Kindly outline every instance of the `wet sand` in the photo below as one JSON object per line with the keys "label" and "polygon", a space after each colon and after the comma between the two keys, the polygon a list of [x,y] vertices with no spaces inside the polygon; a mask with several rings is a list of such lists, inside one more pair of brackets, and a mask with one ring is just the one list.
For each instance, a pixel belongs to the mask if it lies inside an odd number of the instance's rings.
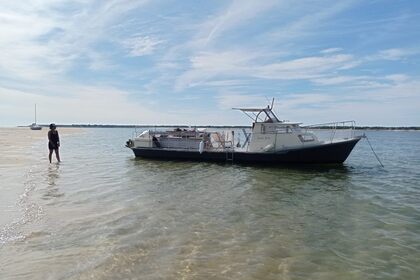
{"label": "wet sand", "polygon": [[[44,128],[38,131],[23,127],[17,128],[0,128],[0,198],[0,226],[12,223],[20,214],[19,203],[25,198],[25,194],[30,190],[31,185],[27,183],[32,171],[35,166],[42,164],[48,165],[48,141],[47,134],[50,129]],[[65,144],[65,139],[71,135],[83,133],[85,130],[78,128],[58,128],[61,140]],[[40,144],[44,142],[44,146]],[[53,161],[56,161],[54,156]],[[44,149],[39,148],[44,147]]]}
{"label": "wet sand", "polygon": [[[20,127],[18,128],[0,128],[0,167],[11,165],[25,165],[30,158],[26,155],[38,141],[45,141],[45,152],[46,158],[48,161],[48,150],[47,145],[48,141],[47,134],[50,129],[44,128],[41,130],[31,130],[25,127]],[[74,134],[83,133],[83,129],[77,128],[57,128],[58,131],[61,138]]]}

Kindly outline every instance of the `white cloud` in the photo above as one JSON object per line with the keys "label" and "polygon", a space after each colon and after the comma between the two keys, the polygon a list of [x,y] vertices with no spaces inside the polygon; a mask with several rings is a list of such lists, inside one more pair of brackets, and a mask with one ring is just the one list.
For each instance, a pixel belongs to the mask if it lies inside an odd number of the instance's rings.
{"label": "white cloud", "polygon": [[396,61],[403,60],[411,56],[419,55],[420,51],[420,50],[411,48],[404,49],[402,48],[391,48],[393,49],[389,49],[381,50],[374,54],[366,57],[365,60],[368,61],[387,60],[392,61]]}
{"label": "white cloud", "polygon": [[367,90],[368,89],[387,88],[390,86],[390,82],[394,84],[398,84],[409,81],[410,77],[406,75],[402,74],[392,74],[394,75],[378,76],[328,76],[320,78],[310,79],[314,84],[324,86],[340,86],[348,88],[359,89],[363,88]]}
{"label": "white cloud", "polygon": [[155,50],[157,46],[163,43],[163,41],[153,38],[149,36],[139,36],[132,38],[128,39],[123,42],[124,47],[128,49],[129,51],[130,56],[143,56],[152,54]]}
{"label": "white cloud", "polygon": [[282,98],[282,103],[284,106],[281,110],[294,119],[303,121],[307,123],[348,120],[356,120],[359,125],[374,125],[397,126],[402,124],[407,125],[418,126],[413,115],[418,109],[418,105],[420,102],[420,82],[413,80],[407,80],[407,81],[396,84],[374,88],[369,87],[358,91],[354,91],[350,89],[334,94],[325,94],[327,93],[296,95]]}
{"label": "white cloud", "polygon": [[249,20],[258,16],[269,9],[276,5],[278,5],[278,1],[270,0],[263,1],[243,0],[234,0],[230,6],[220,14],[213,18],[201,24],[200,29],[199,36],[197,41],[202,41],[203,38],[206,44],[220,36],[225,32],[241,25],[249,22]]}
{"label": "white cloud", "polygon": [[330,77],[326,77],[313,79],[311,81],[315,83],[315,84],[324,85],[338,85],[352,83],[356,82],[365,81],[369,79],[369,77],[365,76],[334,76]]}
{"label": "white cloud", "polygon": [[96,50],[93,45],[102,38],[108,38],[105,34],[109,31],[107,26],[127,12],[148,2],[149,1],[109,1],[105,3],[93,1],[80,1],[70,3],[66,0],[52,1],[43,0],[29,3],[10,2],[2,4],[0,32],[0,41],[2,48],[0,55],[0,76],[18,78],[30,80],[51,79],[63,74],[73,66],[76,60],[82,57],[94,59],[92,69],[98,68],[98,61],[94,60]]}
{"label": "white cloud", "polygon": [[347,65],[353,62],[353,56],[344,54],[337,55],[316,57],[306,57],[287,61],[259,66],[256,70],[254,76],[269,79],[289,80],[302,79],[308,79],[320,77],[331,71],[335,71],[339,68]]}
{"label": "white cloud", "polygon": [[331,95],[319,93],[312,93],[310,94],[294,94],[286,96],[282,101],[278,103],[280,108],[286,108],[293,109],[305,107],[311,107],[315,105],[318,107],[319,106],[324,106],[334,100],[331,96]]}
{"label": "white cloud", "polygon": [[410,54],[406,50],[400,49],[386,49],[388,50],[384,50],[380,51],[377,57],[377,58],[381,59],[392,60],[399,60],[404,57]]}
{"label": "white cloud", "polygon": [[[280,98],[276,96],[266,96],[247,94],[240,92],[223,91],[217,95],[217,99],[220,108],[227,110],[233,107],[264,107],[269,104],[271,97],[276,97],[275,101],[274,110],[280,119],[303,122],[305,124],[323,123],[335,121],[356,120],[358,125],[374,125],[397,126],[402,124],[415,126],[419,124],[413,121],[413,112],[418,111],[418,105],[420,102],[420,83],[414,79],[378,88],[368,88],[355,91],[349,89],[334,93],[316,92],[282,95]],[[233,121],[235,115],[227,114]],[[239,116],[235,116],[240,120]]]}
{"label": "white cloud", "polygon": [[278,42],[288,43],[293,39],[301,40],[314,35],[314,30],[327,21],[343,11],[351,7],[358,0],[329,1],[325,1],[313,1],[310,6],[304,2],[293,1],[288,3],[289,5],[287,12],[284,16],[290,18],[287,22],[275,30],[269,33],[267,37]]}
{"label": "white cloud", "polygon": [[242,77],[263,79],[280,80],[319,79],[327,75],[344,67],[350,67],[354,62],[353,56],[345,54],[332,55],[313,57],[307,57],[265,64],[259,60],[258,53],[254,53],[243,50],[234,51],[219,53],[203,53],[192,58],[191,69],[182,74],[178,79],[176,85],[176,90],[181,90],[190,87],[201,85],[206,83],[210,80],[219,77]]}
{"label": "white cloud", "polygon": [[201,53],[191,58],[191,69],[185,72],[181,75],[178,78],[175,86],[176,90],[182,90],[188,87],[196,86],[207,82],[211,79],[219,75],[223,75],[236,76],[243,75],[250,71],[249,67],[250,65],[250,61],[255,58],[253,55],[241,50],[234,51],[230,51],[213,53],[211,52]]}
{"label": "white cloud", "polygon": [[[143,102],[138,102],[131,97],[129,93],[116,89],[108,87],[82,86],[77,86],[68,84],[52,85],[48,90],[58,90],[66,93],[65,94],[52,96],[26,91],[22,91],[5,88],[0,88],[0,100],[4,100],[7,102],[0,105],[1,110],[0,115],[1,125],[13,124],[17,125],[28,124],[32,122],[34,104],[38,104],[38,123],[48,123],[52,122],[69,124],[74,123],[96,123],[101,124],[105,123],[124,124],[155,123],[164,123],[169,119],[176,119],[176,117],[163,112],[156,115],[154,109],[150,108]],[[8,120],[15,120],[15,123],[7,123]]]}
{"label": "white cloud", "polygon": [[341,48],[327,48],[329,49],[325,49],[320,52],[323,54],[327,54],[339,52],[343,51],[343,49]]}
{"label": "white cloud", "polygon": [[394,75],[389,75],[385,76],[386,79],[391,81],[395,83],[398,83],[407,81],[411,78],[407,75],[403,74],[392,74]]}
{"label": "white cloud", "polygon": [[234,92],[228,91],[218,94],[217,99],[219,108],[224,109],[241,108],[251,107],[260,108],[264,107],[268,104],[266,98],[262,96],[256,95],[249,95],[241,93]]}

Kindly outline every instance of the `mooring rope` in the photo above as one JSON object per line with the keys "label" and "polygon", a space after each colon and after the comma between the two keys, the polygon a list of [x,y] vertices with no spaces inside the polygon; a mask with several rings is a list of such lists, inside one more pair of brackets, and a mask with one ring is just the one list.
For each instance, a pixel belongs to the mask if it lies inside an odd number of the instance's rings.
{"label": "mooring rope", "polygon": [[384,166],[377,155],[372,146],[367,136],[365,134],[364,136],[366,139],[373,153],[378,161],[383,168]]}

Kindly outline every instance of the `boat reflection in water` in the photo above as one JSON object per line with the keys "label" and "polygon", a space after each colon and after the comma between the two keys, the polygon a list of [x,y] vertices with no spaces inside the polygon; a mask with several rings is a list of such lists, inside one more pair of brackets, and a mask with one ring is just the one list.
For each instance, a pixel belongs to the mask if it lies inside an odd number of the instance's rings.
{"label": "boat reflection in water", "polygon": [[270,106],[265,108],[233,108],[241,111],[253,120],[251,131],[242,130],[244,140],[242,145],[239,140],[235,143],[235,134],[234,130],[226,131],[209,131],[205,129],[180,129],[160,131],[147,130],[133,139],[129,139],[126,144],[134,153],[136,157],[151,158],[166,160],[187,160],[242,163],[283,164],[295,163],[302,164],[343,163],[347,158],[356,144],[363,136],[355,136],[355,121],[338,122],[312,126],[302,126],[298,123],[279,120]]}

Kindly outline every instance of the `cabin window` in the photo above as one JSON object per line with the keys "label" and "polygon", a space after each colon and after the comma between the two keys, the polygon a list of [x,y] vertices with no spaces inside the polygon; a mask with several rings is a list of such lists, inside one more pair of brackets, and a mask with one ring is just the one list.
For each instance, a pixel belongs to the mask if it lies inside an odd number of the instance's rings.
{"label": "cabin window", "polygon": [[289,126],[283,127],[285,126],[280,126],[282,127],[277,127],[276,130],[277,133],[284,133],[284,134],[288,133],[292,133],[293,131],[293,129]]}
{"label": "cabin window", "polygon": [[313,136],[311,135],[298,135],[298,137],[301,141],[302,142],[310,142],[315,140]]}

